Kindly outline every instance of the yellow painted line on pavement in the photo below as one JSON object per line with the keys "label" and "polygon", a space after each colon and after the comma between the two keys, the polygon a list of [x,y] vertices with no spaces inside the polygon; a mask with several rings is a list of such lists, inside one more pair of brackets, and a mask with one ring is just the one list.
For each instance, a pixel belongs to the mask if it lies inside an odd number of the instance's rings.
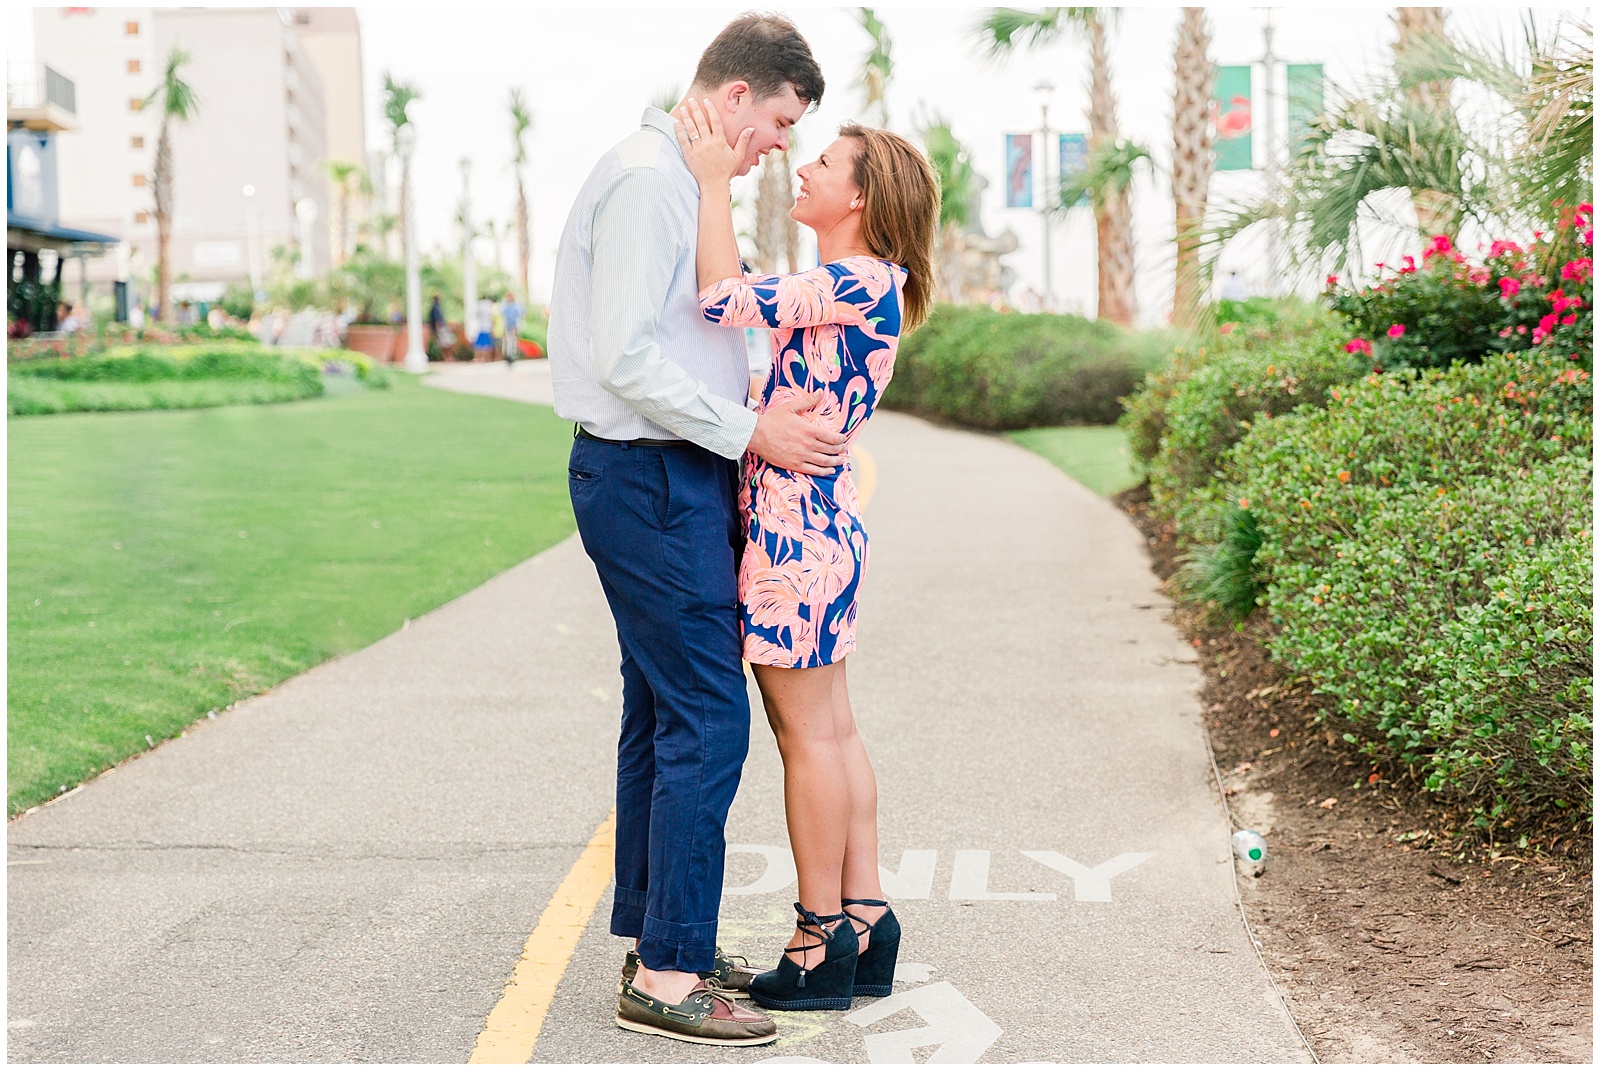
{"label": "yellow painted line on pavement", "polygon": [[[528,1063],[557,987],[612,875],[616,816],[614,810],[600,826],[551,899],[525,946],[501,999],[492,1010],[468,1060],[471,1064]],[[877,486],[876,460],[865,448],[855,445],[851,453],[861,508],[865,511]]]}
{"label": "yellow painted line on pavement", "polygon": [[868,506],[877,485],[877,466],[872,454],[860,445],[852,445],[852,459],[857,478],[858,498],[863,512]]}
{"label": "yellow painted line on pavement", "polygon": [[616,817],[614,809],[600,826],[551,899],[525,946],[502,997],[487,1017],[485,1028],[479,1035],[468,1063],[528,1063],[544,1020],[570,958],[612,876]]}

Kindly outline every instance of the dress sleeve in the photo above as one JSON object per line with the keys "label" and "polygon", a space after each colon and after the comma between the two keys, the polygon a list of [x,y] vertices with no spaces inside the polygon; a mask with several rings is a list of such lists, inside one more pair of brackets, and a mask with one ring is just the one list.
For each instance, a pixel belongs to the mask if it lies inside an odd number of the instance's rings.
{"label": "dress sleeve", "polygon": [[832,323],[865,324],[865,315],[894,285],[886,265],[859,259],[850,263],[836,261],[802,273],[787,275],[745,275],[742,280],[726,279],[702,291],[699,296],[704,317],[710,322],[728,326],[796,328]]}

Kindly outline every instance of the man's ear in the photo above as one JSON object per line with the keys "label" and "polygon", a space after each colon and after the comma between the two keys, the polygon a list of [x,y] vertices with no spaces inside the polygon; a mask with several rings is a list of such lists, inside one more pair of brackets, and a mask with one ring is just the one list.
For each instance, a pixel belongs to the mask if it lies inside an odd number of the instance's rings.
{"label": "man's ear", "polygon": [[730,112],[738,108],[751,94],[751,89],[747,81],[737,80],[727,84],[724,89],[723,98],[724,107]]}

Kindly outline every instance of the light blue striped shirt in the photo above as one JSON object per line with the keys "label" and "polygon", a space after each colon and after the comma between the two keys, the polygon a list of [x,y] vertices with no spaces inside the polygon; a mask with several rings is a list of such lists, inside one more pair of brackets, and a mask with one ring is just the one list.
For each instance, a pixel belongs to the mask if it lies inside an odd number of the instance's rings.
{"label": "light blue striped shirt", "polygon": [[548,339],[556,413],[604,439],[685,438],[727,458],[740,458],[754,430],[757,416],[748,407],[750,373],[744,332],[707,323],[699,306],[695,259],[699,190],[676,141],[672,118],[651,107],[644,112],[641,128],[602,157],[584,184],[569,215],[558,249]]}

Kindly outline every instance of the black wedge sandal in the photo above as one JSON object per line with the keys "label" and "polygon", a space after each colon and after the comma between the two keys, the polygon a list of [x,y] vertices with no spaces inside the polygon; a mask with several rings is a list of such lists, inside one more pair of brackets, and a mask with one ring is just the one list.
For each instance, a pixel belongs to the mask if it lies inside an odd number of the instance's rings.
{"label": "black wedge sandal", "polygon": [[843,922],[847,917],[844,913],[820,916],[795,903],[800,932],[817,939],[816,943],[785,948],[785,953],[824,949],[824,959],[812,968],[801,967],[785,954],[776,969],[756,975],[748,985],[750,998],[763,1007],[778,1010],[847,1010],[850,1006],[856,975],[858,939],[852,925],[836,925],[830,933],[826,924]]}
{"label": "black wedge sandal", "polygon": [[[864,952],[859,952],[854,978],[853,996],[890,996],[902,930],[899,922],[886,901],[870,899],[843,899],[842,904],[853,925],[858,924],[865,928],[855,931],[856,937],[870,933],[869,945]],[[873,924],[847,911],[854,905],[886,908],[884,914]]]}

